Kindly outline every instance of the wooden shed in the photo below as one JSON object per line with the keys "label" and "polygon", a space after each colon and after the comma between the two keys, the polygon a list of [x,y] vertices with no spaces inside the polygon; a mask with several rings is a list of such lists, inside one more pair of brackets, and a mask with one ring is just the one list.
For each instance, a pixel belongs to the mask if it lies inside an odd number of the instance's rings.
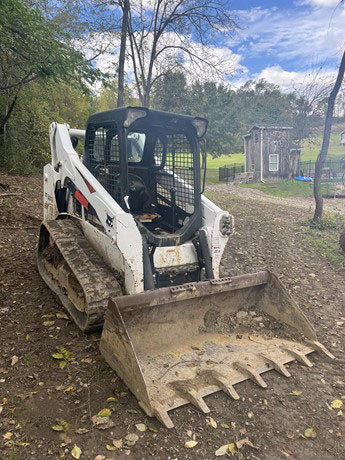
{"label": "wooden shed", "polygon": [[341,132],[340,135],[340,143],[341,145],[345,145],[345,130]]}
{"label": "wooden shed", "polygon": [[301,150],[292,143],[292,127],[262,126],[253,126],[247,135],[243,136],[244,142],[245,164],[246,172],[253,174],[253,182],[278,180],[283,178],[290,179],[299,175]]}

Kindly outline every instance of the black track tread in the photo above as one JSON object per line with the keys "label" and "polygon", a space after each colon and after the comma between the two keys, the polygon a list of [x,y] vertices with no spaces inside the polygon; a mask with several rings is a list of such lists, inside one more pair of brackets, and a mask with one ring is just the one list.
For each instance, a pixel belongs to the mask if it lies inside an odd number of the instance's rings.
{"label": "black track tread", "polygon": [[42,224],[48,232],[53,242],[55,243],[64,259],[82,287],[85,297],[85,313],[81,313],[73,306],[61,287],[57,285],[46,271],[42,259],[42,252],[39,251],[38,258],[38,267],[41,275],[50,287],[58,296],[78,326],[84,331],[89,331],[99,329],[103,326],[105,309],[108,303],[109,297],[117,297],[122,295],[121,288],[114,274],[83,234],[76,220],[72,219],[60,219],[62,220],[46,221]]}

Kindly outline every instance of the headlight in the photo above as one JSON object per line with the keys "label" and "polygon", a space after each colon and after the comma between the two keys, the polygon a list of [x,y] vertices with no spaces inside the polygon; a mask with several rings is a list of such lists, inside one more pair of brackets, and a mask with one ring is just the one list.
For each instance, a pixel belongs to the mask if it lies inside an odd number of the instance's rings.
{"label": "headlight", "polygon": [[127,116],[123,124],[125,128],[128,128],[132,123],[138,119],[145,117],[147,113],[146,112],[146,111],[140,109],[130,108],[127,112]]}
{"label": "headlight", "polygon": [[195,128],[197,133],[197,137],[199,138],[203,137],[206,132],[208,123],[206,119],[196,118],[194,118],[192,122],[192,124]]}

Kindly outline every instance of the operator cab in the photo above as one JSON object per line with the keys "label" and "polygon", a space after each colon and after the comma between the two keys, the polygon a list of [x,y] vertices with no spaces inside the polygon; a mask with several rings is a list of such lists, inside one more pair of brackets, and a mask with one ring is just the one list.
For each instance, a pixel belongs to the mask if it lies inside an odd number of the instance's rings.
{"label": "operator cab", "polygon": [[125,107],[95,114],[90,117],[88,121],[85,141],[84,164],[122,208],[133,215],[139,227],[147,235],[147,240],[160,246],[181,243],[191,237],[201,225],[201,185],[199,141],[206,132],[207,124],[206,119],[151,110],[143,107]]}

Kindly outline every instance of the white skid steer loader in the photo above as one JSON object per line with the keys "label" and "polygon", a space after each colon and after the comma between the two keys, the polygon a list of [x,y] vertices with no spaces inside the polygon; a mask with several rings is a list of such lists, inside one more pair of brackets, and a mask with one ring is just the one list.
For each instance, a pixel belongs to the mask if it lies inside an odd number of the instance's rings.
{"label": "white skid steer loader", "polygon": [[[203,196],[201,167],[205,170],[206,155],[200,153],[200,144],[207,128],[207,119],[155,111],[140,107],[126,107],[92,115],[88,121],[86,131],[71,129],[66,125],[54,123],[50,127],[51,161],[44,169],[44,220],[41,226],[38,253],[38,268],[43,279],[57,295],[81,330],[88,331],[103,327],[100,348],[106,360],[136,396],[142,409],[150,416],[155,416],[167,427],[174,426],[168,411],[190,402],[205,413],[210,412],[203,397],[222,389],[234,399],[240,398],[234,386],[248,377],[262,387],[267,387],[261,374],[272,369],[288,377],[284,364],[296,360],[307,366],[313,365],[306,355],[315,350],[335,358],[317,339],[313,327],[274,274],[267,271],[228,278],[219,278],[220,260],[233,226],[232,217]],[[79,138],[84,141],[84,154],[81,160],[75,149]]]}

